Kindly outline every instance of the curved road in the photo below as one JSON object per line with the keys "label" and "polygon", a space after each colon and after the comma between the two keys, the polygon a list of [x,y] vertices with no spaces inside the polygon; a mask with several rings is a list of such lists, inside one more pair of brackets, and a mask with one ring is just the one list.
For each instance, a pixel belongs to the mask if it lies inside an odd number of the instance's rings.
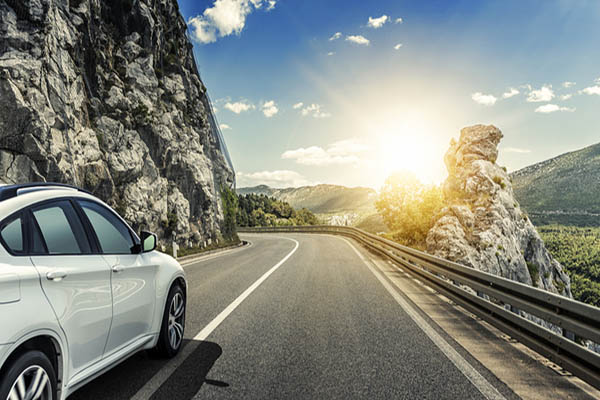
{"label": "curved road", "polygon": [[321,235],[241,235],[253,245],[185,264],[189,282],[185,348],[173,361],[151,359],[146,353],[138,354],[76,392],[70,399],[156,399],[309,398],[454,399],[517,398],[511,390],[477,362],[469,358],[460,347],[437,328],[379,273],[362,249],[344,238]]}

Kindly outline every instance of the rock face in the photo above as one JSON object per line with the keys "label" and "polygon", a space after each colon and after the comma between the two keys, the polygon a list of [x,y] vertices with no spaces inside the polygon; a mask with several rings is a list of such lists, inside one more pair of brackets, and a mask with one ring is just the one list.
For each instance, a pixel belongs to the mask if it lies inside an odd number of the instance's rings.
{"label": "rock face", "polygon": [[450,174],[443,187],[447,205],[437,217],[437,222],[427,235],[427,246],[430,253],[480,270],[571,297],[570,280],[560,264],[550,255],[535,228],[514,198],[510,179],[505,169],[496,164],[498,153],[497,147],[503,135],[499,129],[493,126],[476,125],[462,129],[459,141],[452,140],[444,160]]}
{"label": "rock face", "polygon": [[176,232],[179,245],[188,245],[219,236],[223,215],[219,192],[222,185],[232,185],[234,176],[224,157],[224,146],[211,124],[211,113],[205,88],[198,75],[190,43],[186,35],[186,24],[179,12],[176,0],[0,0],[0,179],[6,183],[33,181],[54,181],[70,183],[86,188],[116,208],[136,229],[144,228],[156,231],[163,239]]}

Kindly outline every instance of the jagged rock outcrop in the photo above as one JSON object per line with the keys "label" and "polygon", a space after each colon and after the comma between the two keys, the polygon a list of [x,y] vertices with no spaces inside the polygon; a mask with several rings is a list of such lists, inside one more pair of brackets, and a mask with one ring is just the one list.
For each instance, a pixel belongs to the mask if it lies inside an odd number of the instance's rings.
{"label": "jagged rock outcrop", "polygon": [[449,175],[443,187],[447,205],[436,218],[436,223],[427,235],[427,248],[430,253],[487,272],[571,297],[570,280],[560,264],[550,255],[535,228],[514,198],[510,179],[505,169],[496,164],[498,153],[497,147],[503,135],[499,129],[493,126],[476,125],[462,129],[459,141],[452,140],[445,157],[445,162]]}
{"label": "jagged rock outcrop", "polygon": [[176,0],[0,0],[0,179],[6,183],[33,181],[56,181],[76,184],[89,190],[112,205],[137,228],[143,227],[156,231],[164,238],[176,231],[180,245],[187,245],[218,236],[223,215],[219,192],[221,186],[233,183],[233,174],[224,157],[221,145],[210,123],[210,110],[205,88],[198,75],[190,43],[186,35],[186,24],[179,12]]}

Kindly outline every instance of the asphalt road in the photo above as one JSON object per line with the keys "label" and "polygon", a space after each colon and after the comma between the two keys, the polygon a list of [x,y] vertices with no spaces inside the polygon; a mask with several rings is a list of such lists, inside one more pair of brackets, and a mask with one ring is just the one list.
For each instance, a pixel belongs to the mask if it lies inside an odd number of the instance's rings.
{"label": "asphalt road", "polygon": [[[73,394],[70,399],[252,399],[380,398],[385,399],[462,399],[515,398],[513,393],[473,359],[456,360],[447,354],[458,345],[441,334],[442,345],[415,319],[415,311],[405,310],[399,292],[393,293],[347,241],[338,237],[319,235],[279,235],[242,235],[253,245],[185,266],[189,283],[185,346],[180,357],[170,362],[152,359],[145,353],[137,354]],[[264,281],[251,292],[246,291],[262,277]],[[228,307],[243,294],[243,300],[235,308]],[[205,333],[203,340],[197,340],[200,331]]]}

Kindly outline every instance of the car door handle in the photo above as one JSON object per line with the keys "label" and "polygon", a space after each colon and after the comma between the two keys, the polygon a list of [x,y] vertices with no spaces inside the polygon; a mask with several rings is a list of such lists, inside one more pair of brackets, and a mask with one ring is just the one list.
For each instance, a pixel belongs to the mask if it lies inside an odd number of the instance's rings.
{"label": "car door handle", "polygon": [[59,281],[63,279],[67,276],[67,273],[65,271],[61,270],[55,270],[47,273],[46,276],[48,280],[57,281]]}
{"label": "car door handle", "polygon": [[116,265],[112,267],[112,272],[116,273],[120,273],[124,271],[124,267],[121,265]]}

